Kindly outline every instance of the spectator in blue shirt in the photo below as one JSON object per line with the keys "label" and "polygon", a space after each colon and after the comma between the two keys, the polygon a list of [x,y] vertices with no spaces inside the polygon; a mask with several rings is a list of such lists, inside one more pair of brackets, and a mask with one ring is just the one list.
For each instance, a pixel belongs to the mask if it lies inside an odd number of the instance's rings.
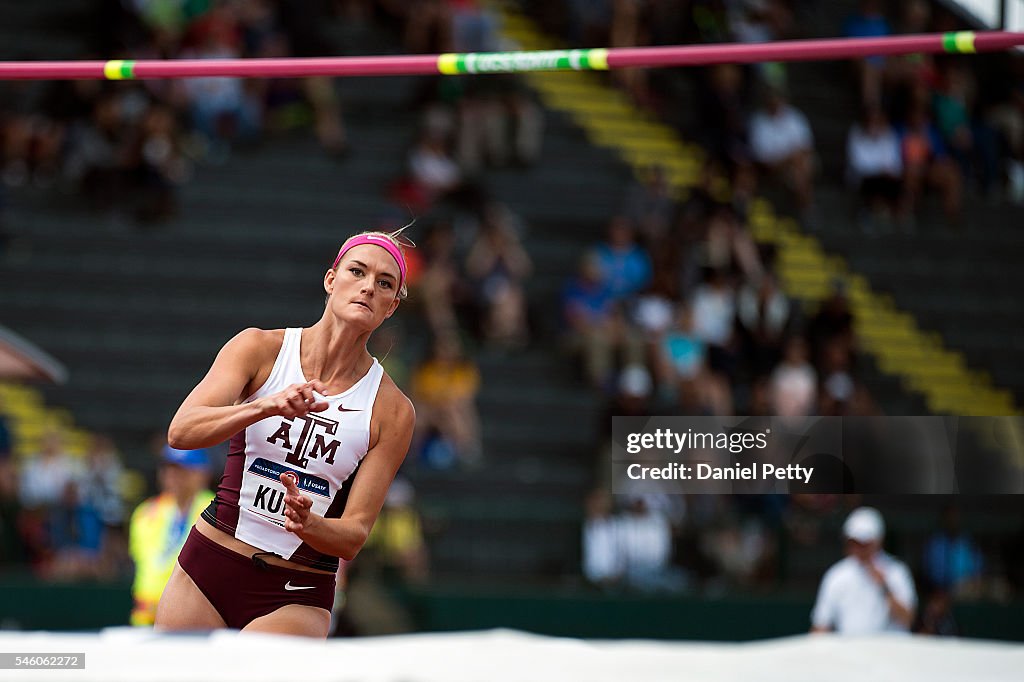
{"label": "spectator in blue shirt", "polygon": [[606,241],[598,245],[594,252],[603,283],[614,298],[625,298],[642,290],[650,283],[652,276],[652,267],[650,258],[646,251],[635,242],[635,232],[628,219],[620,216],[612,219],[608,227],[608,236]]}
{"label": "spectator in blue shirt", "polygon": [[[843,31],[845,36],[851,38],[874,38],[888,36],[891,32],[889,24],[881,9],[880,0],[862,0],[858,12],[846,20]],[[874,55],[855,62],[861,93],[862,103],[868,105],[880,105],[883,76],[886,62],[884,56]]]}
{"label": "spectator in blue shirt", "polygon": [[981,555],[975,544],[961,526],[960,512],[957,506],[951,504],[943,509],[940,529],[929,538],[925,545],[923,555],[923,572],[926,580],[931,588],[947,591],[953,596],[975,592],[982,576],[983,564]]}

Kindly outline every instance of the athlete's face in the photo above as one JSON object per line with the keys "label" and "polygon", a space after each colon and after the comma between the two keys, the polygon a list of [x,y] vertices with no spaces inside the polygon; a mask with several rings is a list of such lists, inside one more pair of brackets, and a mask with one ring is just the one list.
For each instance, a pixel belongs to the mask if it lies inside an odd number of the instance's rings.
{"label": "athlete's face", "polygon": [[393,257],[383,248],[370,244],[362,244],[351,249],[345,253],[336,270],[330,270],[325,274],[324,285],[329,297],[329,307],[342,319],[358,322],[374,329],[393,314],[398,305],[399,268]]}

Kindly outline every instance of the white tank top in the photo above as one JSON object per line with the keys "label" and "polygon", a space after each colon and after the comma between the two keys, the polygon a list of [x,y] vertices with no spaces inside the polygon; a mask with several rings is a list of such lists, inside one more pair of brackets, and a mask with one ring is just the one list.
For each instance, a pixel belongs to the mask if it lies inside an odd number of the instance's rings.
{"label": "white tank top", "polygon": [[[374,358],[368,373],[342,394],[316,397],[329,403],[328,410],[294,418],[270,417],[253,424],[232,437],[225,469],[214,500],[203,513],[204,519],[240,540],[260,549],[314,568],[333,570],[337,568],[338,558],[320,553],[284,529],[284,487],[278,477],[284,472],[294,473],[299,489],[313,501],[311,511],[327,518],[339,518],[344,509],[352,483],[368,448],[370,423],[374,402],[383,374],[381,364]],[[301,328],[285,329],[284,341],[267,381],[245,403],[279,392],[293,384],[306,382],[300,363]]]}

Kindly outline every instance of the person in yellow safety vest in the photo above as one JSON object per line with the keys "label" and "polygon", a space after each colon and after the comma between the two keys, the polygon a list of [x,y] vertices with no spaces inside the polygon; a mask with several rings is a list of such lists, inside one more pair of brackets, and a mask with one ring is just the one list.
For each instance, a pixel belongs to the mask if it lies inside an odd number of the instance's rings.
{"label": "person in yellow safety vest", "polygon": [[214,496],[207,488],[209,473],[209,456],[205,449],[181,450],[165,445],[162,450],[159,477],[160,493],[142,502],[132,514],[129,531],[130,552],[135,565],[135,576],[132,589],[134,606],[131,616],[132,626],[151,626],[154,621],[157,605],[190,529]]}

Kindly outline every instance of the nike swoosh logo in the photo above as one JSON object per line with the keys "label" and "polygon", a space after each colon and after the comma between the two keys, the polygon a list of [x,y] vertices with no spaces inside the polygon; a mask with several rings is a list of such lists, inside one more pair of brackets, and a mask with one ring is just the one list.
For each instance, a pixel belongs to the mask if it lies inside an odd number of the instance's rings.
{"label": "nike swoosh logo", "polygon": [[341,412],[346,412],[363,411],[360,409],[354,409],[346,408],[340,405],[339,404],[338,409]]}
{"label": "nike swoosh logo", "polygon": [[295,586],[291,585],[290,581],[288,581],[285,586],[285,590],[290,591],[300,590],[315,589],[315,586]]}

